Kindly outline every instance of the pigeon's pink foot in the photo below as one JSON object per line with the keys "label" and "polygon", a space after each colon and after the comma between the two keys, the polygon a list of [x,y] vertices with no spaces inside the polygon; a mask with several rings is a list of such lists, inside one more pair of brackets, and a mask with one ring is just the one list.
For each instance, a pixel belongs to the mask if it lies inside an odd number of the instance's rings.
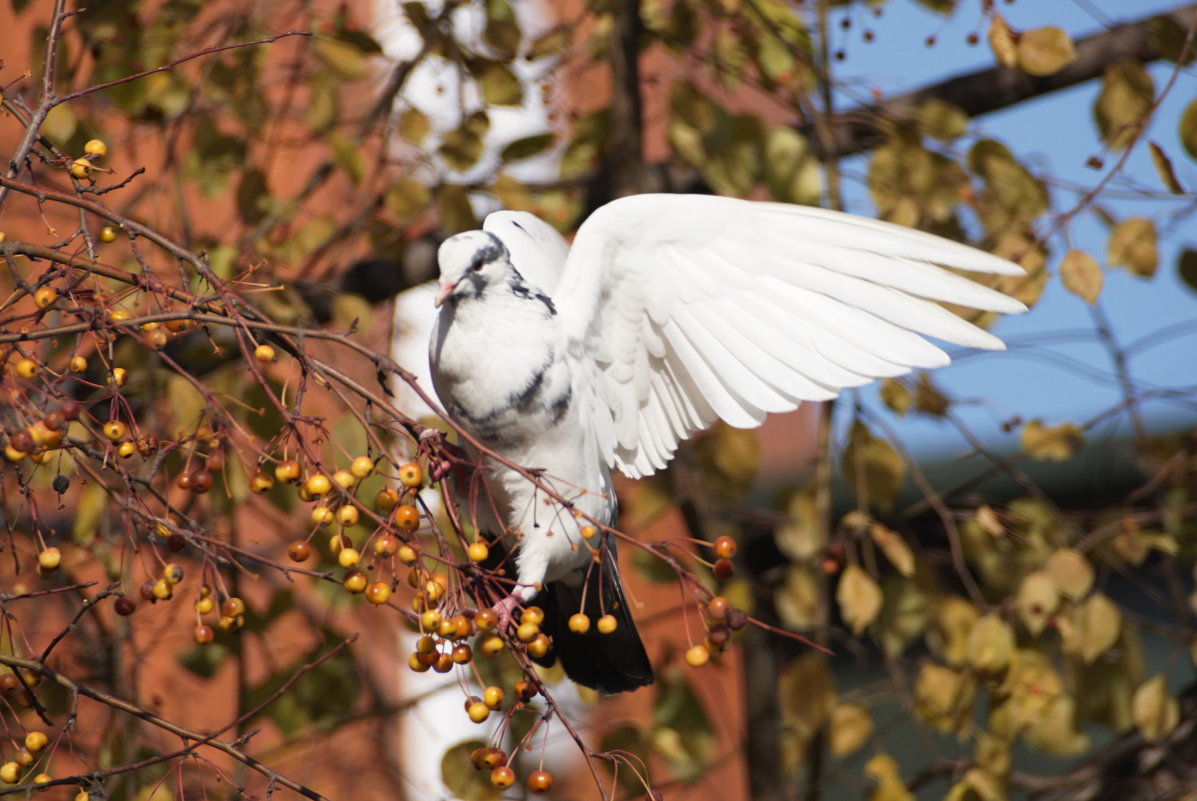
{"label": "pigeon's pink foot", "polygon": [[513,593],[507,596],[494,605],[492,608],[498,618],[496,625],[496,631],[502,632],[507,630],[513,621],[513,614],[515,607],[519,605],[521,601],[518,595]]}

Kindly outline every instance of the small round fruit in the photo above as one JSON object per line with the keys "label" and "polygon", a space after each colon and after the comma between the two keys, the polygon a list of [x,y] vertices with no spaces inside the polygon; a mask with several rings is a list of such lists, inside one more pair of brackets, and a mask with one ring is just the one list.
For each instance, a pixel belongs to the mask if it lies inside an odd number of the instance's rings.
{"label": "small round fruit", "polygon": [[708,601],[707,606],[707,610],[710,617],[714,620],[725,620],[731,607],[728,599],[722,596],[715,596]]}
{"label": "small round fruit", "polygon": [[520,620],[521,623],[531,623],[538,626],[545,620],[544,610],[537,606],[529,606],[523,610]]}
{"label": "small round fruit", "polygon": [[99,236],[100,240],[105,243],[110,243],[115,241],[118,236],[117,230],[111,226],[104,226],[100,231]]}
{"label": "small round fruit", "polygon": [[490,686],[485,689],[482,700],[492,710],[499,708],[504,700],[504,694],[502,689],[497,686]]}
{"label": "small round fruit", "polygon": [[310,558],[311,554],[311,548],[307,542],[303,541],[294,541],[288,547],[288,557],[293,561],[300,564]]}
{"label": "small round fruit", "polygon": [[45,571],[52,571],[57,569],[61,563],[61,551],[56,547],[51,546],[44,549],[38,554],[38,566]]}
{"label": "small round fruit", "polygon": [[91,164],[89,160],[84,158],[78,158],[73,160],[69,168],[70,175],[79,180],[84,180],[89,177],[91,169]]}
{"label": "small round fruit", "polygon": [[9,761],[0,766],[0,781],[9,784],[15,784],[19,781],[21,770],[21,766],[15,761]]}
{"label": "small round fruit", "polygon": [[527,622],[519,625],[516,631],[516,638],[521,642],[528,643],[535,639],[540,632],[539,626],[535,623]]}
{"label": "small round fruit", "polygon": [[729,559],[733,557],[736,551],[736,543],[730,536],[720,536],[714,542],[714,551],[717,557],[721,559]]}
{"label": "small round fruit", "polygon": [[176,585],[180,583],[185,575],[183,569],[180,565],[173,563],[168,563],[163,570],[163,578],[172,585]]}
{"label": "small round fruit", "polygon": [[214,481],[211,473],[203,469],[197,469],[190,475],[190,486],[193,492],[201,494],[207,493],[212,488]]}
{"label": "small round fruit", "polygon": [[48,773],[42,772],[34,776],[32,782],[37,785],[47,784],[53,780],[52,776]]}
{"label": "small round fruit", "polygon": [[329,541],[329,551],[334,555],[338,555],[344,548],[353,548],[353,542],[349,537],[341,533],[337,533],[332,536]]}
{"label": "small round fruit", "polygon": [[442,617],[439,611],[430,608],[421,615],[421,626],[426,630],[435,631],[439,626]]}
{"label": "small round fruit", "polygon": [[114,610],[118,615],[127,616],[132,615],[136,608],[136,602],[132,599],[126,596],[122,596],[114,601]]}
{"label": "small round fruit", "polygon": [[210,595],[201,597],[194,602],[194,607],[198,615],[203,615],[210,614],[215,608],[215,601]]}
{"label": "small round fruit", "polygon": [[485,561],[489,555],[489,549],[485,542],[475,541],[468,548],[467,553],[469,560],[475,563],[480,563]]}
{"label": "small round fruit", "polygon": [[53,432],[60,432],[65,425],[66,421],[65,417],[60,410],[53,410],[46,413],[41,421],[42,426],[46,429]]}
{"label": "small round fruit", "polygon": [[705,645],[695,645],[687,650],[685,654],[685,661],[692,667],[698,668],[708,663],[710,656],[709,651]]}
{"label": "small round fruit", "polygon": [[502,791],[509,788],[515,783],[515,775],[513,770],[504,765],[492,769],[490,777],[491,784]]}
{"label": "small round fruit", "polygon": [[504,644],[501,638],[496,635],[489,635],[482,639],[478,646],[484,655],[491,657],[497,656],[504,648]]}
{"label": "small round fruit", "polygon": [[420,659],[418,654],[413,653],[409,655],[408,662],[409,667],[412,671],[420,673],[427,672],[431,666]]}
{"label": "small round fruit", "polygon": [[234,632],[240,630],[244,623],[244,616],[238,616],[234,617],[225,615],[222,615],[218,621],[218,626],[224,631]]}
{"label": "small round fruit", "polygon": [[275,350],[272,346],[265,344],[257,346],[254,351],[254,357],[260,364],[268,364],[274,362],[278,358]]}
{"label": "small round fruit", "polygon": [[121,440],[127,433],[127,429],[124,423],[118,420],[110,420],[103,425],[103,432],[104,436],[113,441]]}
{"label": "small round fruit", "polygon": [[127,380],[127,370],[124,368],[118,367],[113,369],[107,380],[109,384],[118,387],[123,387]]}
{"label": "small round fruit", "polygon": [[350,505],[346,505],[337,510],[336,516],[339,523],[343,526],[352,526],[357,524],[359,520],[359,510],[354,506]]}
{"label": "small round fruit", "polygon": [[14,759],[22,768],[26,768],[33,764],[35,760],[35,756],[26,748],[20,748],[15,754]]}
{"label": "small round fruit", "polygon": [[469,705],[468,711],[468,715],[471,721],[475,723],[482,723],[489,717],[491,709],[480,699]]}
{"label": "small round fruit", "polygon": [[190,328],[190,320],[186,319],[173,319],[165,322],[164,324],[167,330],[176,334],[186,331]]}
{"label": "small round fruit", "polygon": [[297,481],[301,474],[301,469],[299,463],[293,460],[285,460],[276,465],[274,472],[276,479],[282,483],[293,483]]}
{"label": "small round fruit", "polygon": [[584,634],[590,629],[591,623],[590,619],[585,613],[578,613],[571,616],[568,622],[568,626],[571,631],[580,634]]}
{"label": "small round fruit", "polygon": [[529,655],[538,659],[546,656],[551,646],[551,640],[547,634],[541,632],[530,642],[527,645]]}
{"label": "small round fruit", "polygon": [[364,479],[373,473],[374,469],[374,461],[367,456],[359,456],[353,460],[350,467],[350,471],[355,478],[360,479]]}
{"label": "small round fruit", "polygon": [[42,750],[48,744],[48,737],[44,732],[38,731],[32,731],[27,733],[24,739],[25,748],[32,753],[36,753]]}
{"label": "small round fruit", "polygon": [[331,490],[331,481],[328,476],[321,474],[315,474],[306,480],[304,487],[311,496],[315,497],[319,497],[327,493]]}
{"label": "small round fruit", "polygon": [[241,598],[234,596],[230,596],[221,604],[221,612],[223,616],[235,618],[245,614],[246,610],[246,606],[244,602]]}
{"label": "small round fruit", "polygon": [[456,664],[467,664],[472,661],[473,656],[472,649],[466,644],[459,643],[451,650],[451,659]]}
{"label": "small round fruit", "polygon": [[530,792],[536,795],[542,795],[550,791],[553,783],[553,777],[548,771],[542,770],[537,770],[528,775],[527,782],[527,787]]}
{"label": "small round fruit", "polygon": [[491,747],[482,747],[474,750],[471,754],[471,761],[476,769],[487,769],[492,770],[497,767],[501,767],[507,764],[507,756],[502,750]]}
{"label": "small round fruit", "polygon": [[601,634],[609,634],[616,630],[618,624],[616,618],[610,614],[604,614],[597,622],[596,627]]}
{"label": "small round fruit", "polygon": [[394,519],[397,526],[402,530],[408,532],[416,531],[420,523],[420,516],[418,511],[415,506],[408,504],[403,504],[396,507],[394,511]]}
{"label": "small round fruit", "polygon": [[348,470],[341,469],[334,472],[332,479],[334,483],[347,490],[352,488],[356,484],[357,480],[353,473]]}
{"label": "small round fruit", "polygon": [[84,146],[84,153],[92,156],[98,159],[104,158],[108,152],[108,148],[105,142],[99,139],[91,139],[86,142]]}
{"label": "small round fruit", "polygon": [[417,552],[411,545],[403,544],[397,550],[396,555],[401,562],[407,565],[414,565],[417,561],[419,557]]}
{"label": "small round fruit", "polygon": [[498,614],[492,609],[483,609],[478,611],[474,618],[474,624],[480,630],[486,631],[494,629],[498,621]]}
{"label": "small round fruit", "polygon": [[423,482],[423,470],[421,466],[418,462],[413,461],[402,465],[399,469],[399,480],[406,486],[410,488],[420,487]]}
{"label": "small round fruit", "polygon": [[69,363],[69,370],[73,373],[81,373],[86,371],[88,364],[87,360],[81,356],[73,356]]}
{"label": "small round fruit", "polygon": [[29,431],[24,429],[19,429],[10,433],[9,443],[12,449],[20,453],[27,453],[35,449],[37,444]]}
{"label": "small round fruit", "polygon": [[30,379],[36,376],[41,369],[35,360],[25,357],[18,360],[15,365],[15,370],[18,376],[26,379]]}
{"label": "small round fruit", "polygon": [[357,567],[360,561],[360,554],[355,548],[343,548],[337,553],[338,562],[341,567],[348,569]]}
{"label": "small round fruit", "polygon": [[721,581],[728,581],[734,574],[734,567],[730,559],[721,558],[715,561],[712,571],[712,573],[716,580]]}
{"label": "small round fruit", "polygon": [[264,494],[274,487],[274,479],[268,474],[259,470],[250,478],[250,485],[251,491],[257,494]]}
{"label": "small round fruit", "polygon": [[137,451],[136,446],[133,442],[129,441],[121,442],[117,447],[117,453],[120,458],[125,459],[131,458]]}
{"label": "small round fruit", "polygon": [[374,506],[377,511],[386,514],[390,513],[398,504],[399,496],[395,490],[387,488],[380,491],[376,496],[374,500]]}
{"label": "small round fruit", "polygon": [[211,643],[214,638],[214,631],[210,626],[203,624],[195,625],[193,632],[193,638],[194,642],[201,645]]}
{"label": "small round fruit", "polygon": [[580,530],[581,536],[585,539],[590,539],[594,537],[597,532],[594,526],[590,525],[585,525]]}
{"label": "small round fruit", "polygon": [[441,652],[443,653],[438,654],[436,660],[433,665],[433,670],[439,673],[446,673],[450,671],[455,664],[452,660],[450,654]]}
{"label": "small round fruit", "polygon": [[73,801],[90,801],[90,794],[85,790],[81,790],[74,796]]}
{"label": "small round fruit", "polygon": [[160,579],[154,582],[152,591],[153,597],[157,600],[169,600],[173,595],[173,585],[165,579]]}
{"label": "small round fruit", "polygon": [[356,570],[352,570],[346,576],[343,581],[343,585],[348,592],[355,594],[362,593],[368,587],[368,580],[363,572]]}
{"label": "small round fruit", "polygon": [[44,309],[50,306],[56,301],[58,294],[56,290],[50,286],[44,286],[37,289],[34,294],[34,300],[36,305],[40,308]]}
{"label": "small round fruit", "polygon": [[386,604],[391,595],[391,590],[388,584],[381,582],[373,582],[365,589],[365,597],[368,602],[375,605],[381,605]]}
{"label": "small round fruit", "polygon": [[399,540],[390,535],[383,535],[376,540],[374,544],[374,550],[375,554],[381,557],[387,557],[395,555],[401,546]]}

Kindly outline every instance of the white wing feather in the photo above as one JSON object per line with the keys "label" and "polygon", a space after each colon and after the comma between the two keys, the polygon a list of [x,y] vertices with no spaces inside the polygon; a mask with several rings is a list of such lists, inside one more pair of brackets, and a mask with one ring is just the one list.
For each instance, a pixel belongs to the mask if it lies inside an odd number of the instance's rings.
{"label": "white wing feather", "polygon": [[[1022,274],[1019,266],[973,248],[913,229],[817,208],[695,195],[636,195],[606,204],[582,225],[569,252],[555,230],[530,215],[508,212],[488,217],[485,228],[504,239],[522,273],[553,295],[562,338],[574,371],[575,400],[584,404],[606,463],[635,478],[665,467],[680,441],[720,418],[739,428],[760,425],[767,413],[792,410],[803,400],[825,400],[872,379],[947,364],[948,355],[920,335],[977,348],[1002,349],[1002,341],[935,304],[937,300],[1005,314],[1026,311],[1022,303],[935,265],[997,274]],[[561,278],[537,282],[527,270],[552,272],[555,265]],[[539,256],[524,255],[524,248],[541,250]]]}

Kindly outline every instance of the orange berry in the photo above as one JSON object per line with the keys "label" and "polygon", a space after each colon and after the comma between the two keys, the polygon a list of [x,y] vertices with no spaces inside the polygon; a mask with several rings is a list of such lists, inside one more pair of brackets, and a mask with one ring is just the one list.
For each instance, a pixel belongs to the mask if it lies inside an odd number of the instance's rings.
{"label": "orange berry", "polygon": [[291,560],[298,563],[306,561],[311,556],[311,548],[307,542],[303,541],[294,541],[288,547],[288,555]]}
{"label": "orange berry", "polygon": [[100,231],[99,236],[100,240],[105,243],[110,243],[116,240],[118,235],[117,230],[111,226],[104,226]]}
{"label": "orange berry", "polygon": [[418,462],[413,461],[402,465],[399,469],[399,478],[402,483],[409,488],[413,488],[421,486],[423,482],[423,470],[421,466]]}
{"label": "orange berry", "polygon": [[616,618],[612,615],[606,614],[598,619],[596,626],[599,632],[605,634],[609,634],[616,630],[618,624]]}
{"label": "orange berry", "polygon": [[375,555],[386,557],[392,556],[396,554],[400,547],[399,541],[394,537],[390,535],[383,535],[376,540],[374,546]]}
{"label": "orange berry", "polygon": [[193,632],[193,640],[198,644],[206,644],[211,642],[214,638],[214,631],[210,626],[203,624],[195,625]]}
{"label": "orange berry", "polygon": [[386,514],[391,512],[398,505],[399,495],[395,490],[387,488],[380,491],[376,496],[374,502],[375,509],[380,512]]}
{"label": "orange berry", "polygon": [[476,541],[468,547],[467,554],[469,560],[475,563],[480,563],[486,560],[489,555],[489,549],[485,542]]}
{"label": "orange berry", "polygon": [[256,347],[254,351],[254,357],[260,364],[268,364],[274,362],[278,358],[275,350],[271,345],[263,344]]}
{"label": "orange berry", "polygon": [[720,536],[714,542],[714,551],[717,557],[721,559],[729,559],[733,557],[736,551],[736,543],[730,536]]}
{"label": "orange berry", "polygon": [[483,701],[489,708],[493,710],[500,707],[504,698],[504,694],[501,688],[496,686],[490,686],[485,689],[483,696]]}
{"label": "orange berry", "polygon": [[46,308],[52,305],[56,301],[58,294],[56,290],[50,286],[44,286],[37,289],[34,294],[34,300],[36,305],[40,308]]}
{"label": "orange berry", "polygon": [[492,609],[482,609],[477,612],[474,619],[474,623],[478,629],[484,631],[493,629],[497,623],[498,619],[497,613]]}
{"label": "orange berry", "polygon": [[505,647],[501,638],[496,635],[488,635],[482,639],[478,646],[485,656],[492,657],[497,656]]}
{"label": "orange berry", "polygon": [[725,620],[730,609],[730,603],[727,598],[721,596],[717,596],[708,601],[707,608],[709,616],[715,620]]}
{"label": "orange berry", "polygon": [[99,139],[92,139],[85,142],[84,149],[85,154],[91,155],[98,159],[105,157],[108,152],[108,148],[105,142]]}
{"label": "orange berry", "polygon": [[515,775],[513,770],[504,765],[492,769],[490,779],[492,785],[501,790],[509,789],[515,783]]}
{"label": "orange berry", "polygon": [[283,483],[292,483],[298,480],[301,474],[300,464],[293,460],[285,460],[277,465],[274,471],[276,479]]}
{"label": "orange berry", "polygon": [[18,360],[15,365],[15,370],[18,376],[23,378],[30,379],[36,376],[40,370],[40,366],[35,360],[26,357]]}
{"label": "orange berry", "polygon": [[109,440],[116,441],[121,439],[126,435],[127,431],[125,424],[117,420],[111,420],[103,425],[103,433]]}
{"label": "orange berry", "polygon": [[45,571],[52,571],[57,569],[61,563],[61,551],[56,547],[51,546],[44,549],[38,555],[38,566]]}
{"label": "orange berry", "polygon": [[709,661],[710,655],[709,651],[705,645],[695,645],[687,650],[685,654],[685,661],[692,667],[696,668],[705,665]]}
{"label": "orange berry", "polygon": [[553,781],[552,775],[548,771],[542,770],[537,770],[528,775],[527,786],[530,792],[536,795],[541,795],[550,791]]}
{"label": "orange berry", "polygon": [[542,658],[547,654],[551,645],[551,640],[548,635],[541,632],[527,645],[529,655],[535,658]]}
{"label": "orange berry", "polygon": [[520,623],[531,623],[538,626],[543,622],[545,617],[544,612],[539,606],[529,606],[523,610],[520,619]]}
{"label": "orange berry", "polygon": [[395,508],[394,513],[394,519],[396,524],[401,530],[409,532],[416,530],[420,523],[420,516],[418,511],[415,506],[408,504],[404,504]]}
{"label": "orange berry", "polygon": [[367,578],[361,571],[353,570],[348,573],[343,581],[344,588],[351,593],[356,594],[361,593],[367,588],[368,582]]}
{"label": "orange berry", "polygon": [[222,604],[221,609],[222,615],[233,618],[244,615],[246,611],[246,606],[243,600],[235,596],[227,598]]}
{"label": "orange berry", "polygon": [[367,601],[372,604],[377,605],[382,605],[388,602],[391,595],[391,589],[385,582],[373,582],[366,588],[365,595]]}
{"label": "orange berry", "polygon": [[589,630],[591,623],[590,619],[585,613],[578,613],[573,615],[569,618],[568,625],[569,629],[574,632],[580,634],[584,634]]}

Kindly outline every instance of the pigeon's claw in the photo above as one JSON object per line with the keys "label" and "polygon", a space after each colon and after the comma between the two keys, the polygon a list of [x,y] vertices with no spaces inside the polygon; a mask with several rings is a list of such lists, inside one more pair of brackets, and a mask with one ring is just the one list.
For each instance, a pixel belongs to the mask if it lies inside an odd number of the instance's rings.
{"label": "pigeon's claw", "polygon": [[514,593],[507,596],[494,605],[492,608],[498,619],[495,628],[496,631],[502,632],[507,631],[512,624],[514,619],[514,610],[521,602],[520,597]]}

